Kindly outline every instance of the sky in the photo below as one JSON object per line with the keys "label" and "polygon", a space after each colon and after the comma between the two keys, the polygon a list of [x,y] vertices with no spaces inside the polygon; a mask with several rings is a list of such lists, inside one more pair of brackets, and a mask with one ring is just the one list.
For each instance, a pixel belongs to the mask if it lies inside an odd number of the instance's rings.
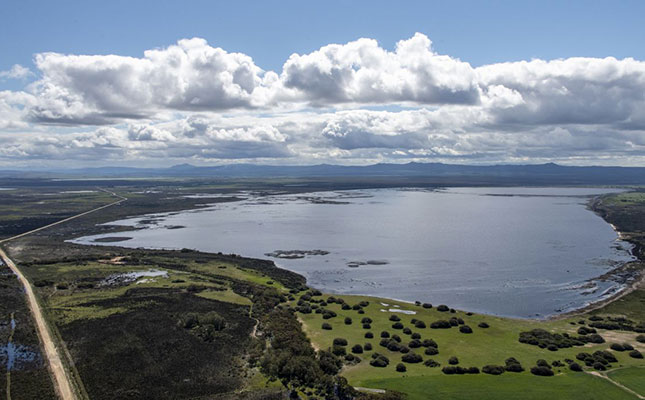
{"label": "sky", "polygon": [[166,166],[182,163],[212,165],[245,162],[268,164],[368,164],[380,162],[439,162],[469,164],[529,164],[552,162],[568,165],[645,165],[645,9],[643,1],[449,1],[324,1],[215,2],[211,1],[21,1],[4,1],[0,15],[0,168],[96,167],[105,165]]}

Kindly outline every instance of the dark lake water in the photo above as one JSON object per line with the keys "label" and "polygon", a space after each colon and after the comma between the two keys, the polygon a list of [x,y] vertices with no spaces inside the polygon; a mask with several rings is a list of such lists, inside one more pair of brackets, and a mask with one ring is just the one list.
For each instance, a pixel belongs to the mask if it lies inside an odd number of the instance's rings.
{"label": "dark lake water", "polygon": [[[291,195],[258,196],[243,192],[244,201],[214,205],[208,209],[133,218],[111,223],[148,228],[116,235],[132,238],[115,244],[128,247],[173,248],[190,248],[214,252],[235,253],[250,257],[271,258],[265,254],[280,250],[322,250],[330,253],[323,255],[309,255],[296,259],[272,258],[278,265],[305,275],[309,285],[325,291],[344,294],[365,294],[413,301],[418,300],[478,312],[517,317],[542,317],[584,306],[621,289],[620,283],[594,279],[632,258],[629,254],[630,244],[620,241],[612,227],[585,207],[591,195],[618,190],[586,188],[449,188],[440,190],[385,189],[327,192]],[[98,235],[76,239],[76,243],[101,244],[92,241],[109,235]]]}

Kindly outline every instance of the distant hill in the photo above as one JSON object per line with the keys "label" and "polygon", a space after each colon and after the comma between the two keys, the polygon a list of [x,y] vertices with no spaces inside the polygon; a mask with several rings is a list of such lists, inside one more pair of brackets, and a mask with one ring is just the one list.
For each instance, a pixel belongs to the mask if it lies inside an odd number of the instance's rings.
{"label": "distant hill", "polygon": [[485,182],[489,183],[522,184],[611,185],[645,185],[645,167],[564,166],[551,163],[534,165],[463,165],[436,163],[414,163],[388,164],[384,163],[362,166],[349,166],[324,164],[305,166],[278,166],[247,164],[235,164],[199,167],[188,164],[177,165],[167,168],[100,167],[96,168],[65,169],[42,171],[0,170],[0,177],[7,178],[187,178],[276,178],[280,177],[301,178],[350,177],[397,177],[434,178],[442,182],[454,180],[464,183]]}

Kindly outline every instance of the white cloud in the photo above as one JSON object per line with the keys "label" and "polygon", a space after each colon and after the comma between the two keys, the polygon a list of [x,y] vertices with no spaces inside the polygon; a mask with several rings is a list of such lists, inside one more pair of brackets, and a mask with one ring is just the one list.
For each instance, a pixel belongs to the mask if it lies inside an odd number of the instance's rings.
{"label": "white cloud", "polygon": [[[431,40],[420,33],[399,42],[391,52],[372,39],[361,39],[343,44],[330,44],[308,54],[290,56],[280,72],[262,71],[249,56],[212,47],[203,39],[182,40],[170,47],[146,51],[142,57],[42,54],[34,57],[40,78],[21,91],[0,91],[0,163],[19,160],[115,160],[161,162],[169,160],[198,162],[280,160],[291,163],[333,162],[363,163],[394,160],[484,162],[566,161],[585,162],[592,160],[638,163],[645,161],[645,62],[632,59],[572,58],[552,61],[536,60],[495,64],[475,68],[455,58],[433,52]],[[18,66],[16,76],[31,74]],[[388,111],[367,110],[376,106]]]}
{"label": "white cloud", "polygon": [[18,64],[14,64],[11,69],[4,71],[0,71],[0,79],[23,79],[27,78],[33,74],[30,69]]}

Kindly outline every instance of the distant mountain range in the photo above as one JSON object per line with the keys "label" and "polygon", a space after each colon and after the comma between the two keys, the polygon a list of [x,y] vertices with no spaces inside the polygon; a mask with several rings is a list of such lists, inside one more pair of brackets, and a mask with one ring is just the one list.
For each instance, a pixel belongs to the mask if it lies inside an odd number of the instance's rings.
{"label": "distant mountain range", "polygon": [[86,178],[90,179],[103,178],[210,178],[215,179],[238,178],[270,178],[287,177],[292,178],[371,177],[400,177],[431,178],[441,181],[478,182],[520,184],[612,185],[645,185],[645,167],[564,166],[551,163],[534,165],[461,165],[437,163],[423,163],[389,164],[383,163],[363,166],[348,166],[324,164],[307,166],[276,166],[249,164],[235,164],[203,167],[186,164],[177,165],[167,168],[107,167],[40,171],[0,170],[0,177],[17,179],[34,178]]}

